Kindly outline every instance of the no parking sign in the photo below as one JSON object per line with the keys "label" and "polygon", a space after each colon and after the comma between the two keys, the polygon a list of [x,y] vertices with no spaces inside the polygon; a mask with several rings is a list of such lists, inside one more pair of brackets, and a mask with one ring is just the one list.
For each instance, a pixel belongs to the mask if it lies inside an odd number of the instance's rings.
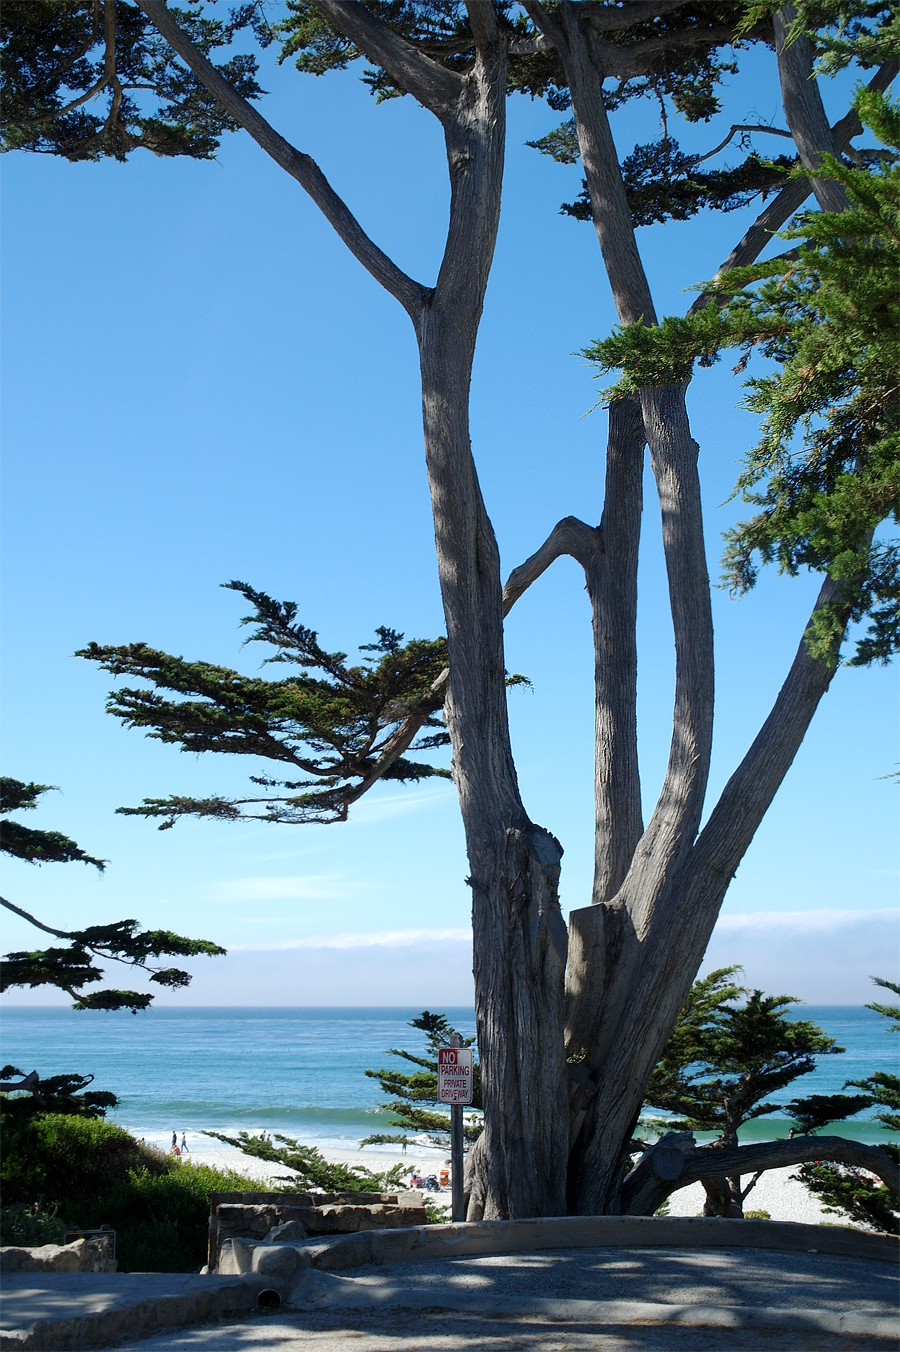
{"label": "no parking sign", "polygon": [[471,1105],[473,1101],[473,1050],[469,1048],[442,1047],[438,1051],[438,1102],[461,1106]]}

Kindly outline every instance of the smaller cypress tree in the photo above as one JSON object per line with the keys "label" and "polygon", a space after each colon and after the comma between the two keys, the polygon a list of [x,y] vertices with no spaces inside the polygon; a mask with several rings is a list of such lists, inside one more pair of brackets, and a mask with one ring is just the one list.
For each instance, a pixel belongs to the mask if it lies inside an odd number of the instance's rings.
{"label": "smaller cypress tree", "polygon": [[[788,995],[766,996],[760,990],[745,991],[732,980],[740,969],[735,966],[718,970],[695,982],[660,1062],[656,1066],[647,1089],[646,1106],[676,1114],[670,1129],[713,1132],[718,1138],[713,1145],[725,1148],[737,1145],[740,1126],[784,1108],[768,1098],[815,1068],[817,1056],[839,1054],[845,1050],[811,1021],[788,1018],[786,1012],[800,1001]],[[704,1179],[706,1216],[742,1216],[744,1201],[761,1175],[757,1172],[743,1188],[740,1175]],[[742,994],[748,998],[741,1004],[735,1003]]]}
{"label": "smaller cypress tree", "polygon": [[[439,1108],[437,1095],[438,1073],[438,1051],[457,1032],[442,1013],[432,1013],[426,1010],[410,1021],[409,1025],[425,1034],[425,1055],[417,1056],[404,1050],[391,1048],[385,1052],[419,1068],[411,1074],[392,1069],[367,1069],[364,1074],[377,1080],[382,1090],[392,1101],[382,1105],[398,1119],[391,1124],[403,1130],[403,1134],[371,1134],[359,1144],[407,1144],[410,1138],[406,1132],[425,1135],[433,1145],[449,1148],[449,1115]],[[484,1128],[479,1112],[477,1119],[470,1114],[468,1121],[464,1120],[464,1137],[469,1142],[476,1141]],[[473,1108],[479,1111],[482,1107],[480,1068],[476,1061],[473,1070]],[[462,1045],[468,1047],[474,1045],[475,1037],[462,1037]]]}

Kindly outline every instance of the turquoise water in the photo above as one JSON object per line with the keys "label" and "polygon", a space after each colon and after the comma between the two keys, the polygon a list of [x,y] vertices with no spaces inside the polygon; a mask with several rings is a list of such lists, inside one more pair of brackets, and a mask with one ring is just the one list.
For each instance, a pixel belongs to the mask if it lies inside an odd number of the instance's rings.
{"label": "turquoise water", "polygon": [[[122,1102],[110,1118],[149,1140],[166,1138],[174,1129],[194,1140],[203,1128],[224,1131],[268,1129],[322,1145],[354,1149],[362,1136],[388,1128],[390,1117],[378,1107],[383,1097],[376,1081],[364,1076],[365,1068],[402,1064],[385,1053],[392,1046],[421,1054],[423,1037],[407,1023],[419,1010],[411,1008],[167,1008],[140,1015],[77,1013],[65,1007],[4,1008],[0,1022],[0,1058],[28,1072],[35,1068],[42,1077],[72,1071],[95,1074],[95,1088],[114,1091]],[[840,1092],[845,1080],[860,1078],[877,1070],[896,1071],[900,1037],[886,1035],[887,1021],[861,1007],[800,1007],[798,1017],[812,1019],[847,1049],[844,1054],[820,1058],[818,1068],[781,1094],[781,1101],[810,1094]],[[777,1116],[756,1122],[744,1135],[761,1139],[786,1135],[787,1123]],[[875,1141],[884,1137],[878,1125],[860,1122],[839,1127],[840,1132]],[[447,1009],[450,1021],[466,1035],[475,1033],[473,1009]]]}

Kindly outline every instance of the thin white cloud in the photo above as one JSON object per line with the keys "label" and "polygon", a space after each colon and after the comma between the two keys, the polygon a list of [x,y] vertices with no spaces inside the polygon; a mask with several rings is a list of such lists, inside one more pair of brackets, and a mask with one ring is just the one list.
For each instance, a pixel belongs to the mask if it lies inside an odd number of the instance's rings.
{"label": "thin white cloud", "polygon": [[300,949],[358,949],[372,947],[407,947],[420,944],[451,941],[472,943],[472,931],[468,928],[417,928],[413,929],[367,932],[351,932],[332,935],[319,935],[264,944],[230,946],[229,951],[280,951]]}
{"label": "thin white cloud", "polygon": [[862,910],[823,908],[814,910],[794,911],[771,911],[723,914],[718,919],[715,930],[720,934],[750,929],[755,931],[787,928],[802,932],[836,930],[868,924],[872,922],[900,923],[900,910],[889,908]]}
{"label": "thin white cloud", "polygon": [[430,807],[436,804],[455,801],[455,788],[447,781],[443,787],[364,798],[351,807],[348,823],[351,827],[355,822],[360,825],[374,823],[410,814]]}
{"label": "thin white cloud", "polygon": [[299,899],[328,900],[348,899],[371,888],[371,884],[347,879],[344,875],[335,873],[300,876],[253,877],[216,882],[209,887],[212,899],[227,902],[239,902],[251,900],[295,900]]}

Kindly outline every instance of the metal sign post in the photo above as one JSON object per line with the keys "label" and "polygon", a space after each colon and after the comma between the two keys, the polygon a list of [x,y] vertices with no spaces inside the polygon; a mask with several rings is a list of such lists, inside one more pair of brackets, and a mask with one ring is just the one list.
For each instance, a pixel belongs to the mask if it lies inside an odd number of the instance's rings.
{"label": "metal sign post", "polygon": [[464,1221],[464,1162],[463,1139],[463,1106],[473,1102],[473,1049],[462,1047],[461,1035],[453,1034],[449,1046],[438,1049],[438,1100],[442,1103],[448,1103],[451,1108],[452,1221]]}

